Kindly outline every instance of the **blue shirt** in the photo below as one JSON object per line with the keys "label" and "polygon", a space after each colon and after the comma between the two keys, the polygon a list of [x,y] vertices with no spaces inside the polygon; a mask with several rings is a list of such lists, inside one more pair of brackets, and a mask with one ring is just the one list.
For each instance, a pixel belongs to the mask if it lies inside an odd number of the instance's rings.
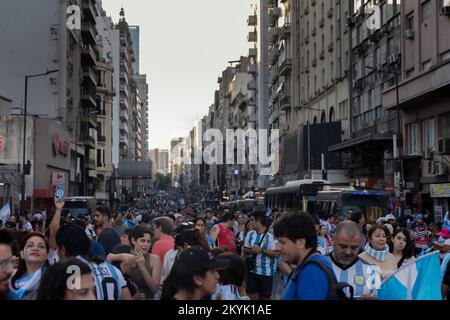
{"label": "blue shirt", "polygon": [[[281,297],[281,300],[328,300],[329,283],[327,275],[320,267],[314,264],[308,264],[304,267],[303,262],[300,266],[293,270],[290,278]],[[316,254],[307,258],[317,260],[321,262],[329,268],[329,270],[333,272],[332,266],[329,260],[318,254]]]}

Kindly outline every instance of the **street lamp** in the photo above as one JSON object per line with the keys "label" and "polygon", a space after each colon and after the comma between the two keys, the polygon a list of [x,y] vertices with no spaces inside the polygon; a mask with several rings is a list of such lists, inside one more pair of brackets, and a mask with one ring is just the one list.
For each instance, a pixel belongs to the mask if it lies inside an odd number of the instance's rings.
{"label": "street lamp", "polygon": [[[393,70],[380,70],[376,68],[367,66],[364,68],[371,70],[381,73],[387,74],[395,76],[396,96],[396,102],[397,124],[397,131],[393,138],[393,150],[394,156],[393,154],[394,159],[399,159],[400,165],[399,180],[399,187],[400,209],[400,215],[403,216],[403,207],[402,203],[403,189],[403,172],[402,149],[402,142],[401,144],[402,139],[400,139],[402,132],[401,132],[400,109],[399,84],[399,79],[400,73],[399,66],[398,62],[392,65],[394,66]],[[398,145],[396,144],[398,139]]]}
{"label": "street lamp", "polygon": [[26,123],[27,109],[28,87],[28,79],[44,76],[54,73],[59,72],[58,68],[55,70],[48,70],[44,73],[28,75],[25,75],[25,86],[24,107],[23,118],[24,122],[23,135],[23,146],[22,169],[22,197],[21,195],[22,204],[21,209],[22,213],[24,212],[25,200],[26,200],[25,191],[25,174],[26,176],[25,168],[25,164],[26,156],[25,158],[26,148]]}

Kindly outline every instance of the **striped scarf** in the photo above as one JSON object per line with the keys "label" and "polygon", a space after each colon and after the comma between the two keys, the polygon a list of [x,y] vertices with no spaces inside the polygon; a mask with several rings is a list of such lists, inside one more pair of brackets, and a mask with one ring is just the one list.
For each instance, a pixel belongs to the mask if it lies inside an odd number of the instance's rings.
{"label": "striped scarf", "polygon": [[389,252],[389,247],[386,243],[384,250],[380,251],[378,251],[372,248],[368,242],[365,247],[365,252],[367,252],[367,254],[373,258],[378,261],[383,262],[387,260],[387,256]]}

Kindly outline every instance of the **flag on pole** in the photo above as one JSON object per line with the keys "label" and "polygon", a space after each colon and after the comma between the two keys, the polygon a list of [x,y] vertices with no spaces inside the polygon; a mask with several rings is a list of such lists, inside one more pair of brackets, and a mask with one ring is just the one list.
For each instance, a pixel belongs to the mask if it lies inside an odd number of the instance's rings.
{"label": "flag on pole", "polygon": [[10,207],[9,202],[0,209],[0,220],[2,220],[4,225],[10,219],[11,215],[11,211]]}
{"label": "flag on pole", "polygon": [[439,252],[436,251],[420,257],[404,266],[398,270],[381,283],[381,286],[378,292],[378,300],[442,300],[441,287],[441,283],[442,279],[440,265]]}

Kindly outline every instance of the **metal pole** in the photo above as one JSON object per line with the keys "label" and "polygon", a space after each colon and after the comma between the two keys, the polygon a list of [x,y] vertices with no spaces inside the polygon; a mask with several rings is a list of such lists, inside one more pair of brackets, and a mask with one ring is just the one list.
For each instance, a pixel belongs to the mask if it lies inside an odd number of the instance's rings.
{"label": "metal pole", "polygon": [[[403,214],[403,203],[402,199],[403,195],[403,189],[404,191],[403,185],[404,181],[403,180],[403,169],[402,152],[403,142],[402,144],[402,139],[398,139],[398,152],[400,164],[400,175],[399,173],[400,179],[399,187],[400,195],[400,215],[402,218]],[[396,103],[397,119],[398,131],[397,129],[398,134],[398,138],[400,138],[402,133],[401,123],[400,116],[400,108],[399,85],[399,76],[400,70],[395,70],[396,93]]]}
{"label": "metal pole", "polygon": [[25,212],[25,203],[26,199],[25,194],[25,164],[26,158],[25,154],[26,152],[26,122],[27,106],[28,84],[28,76],[25,76],[25,88],[24,101],[23,120],[24,124],[23,127],[23,145],[22,166],[22,178],[21,199],[20,212],[23,213]]}

